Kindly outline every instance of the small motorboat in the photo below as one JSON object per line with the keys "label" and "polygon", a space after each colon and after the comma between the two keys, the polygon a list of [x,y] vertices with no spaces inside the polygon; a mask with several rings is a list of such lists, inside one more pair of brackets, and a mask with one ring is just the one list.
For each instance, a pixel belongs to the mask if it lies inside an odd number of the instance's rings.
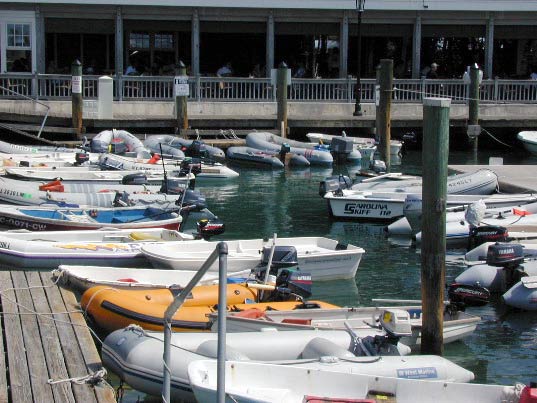
{"label": "small motorboat", "polygon": [[267,152],[279,153],[284,145],[288,145],[288,152],[295,154],[304,156],[309,161],[311,165],[332,165],[333,161],[333,157],[329,150],[320,148],[316,149],[314,144],[309,143],[305,143],[293,140],[286,139],[268,132],[251,132],[246,137],[246,146]]}
{"label": "small motorboat", "polygon": [[136,136],[124,130],[111,129],[113,130],[106,130],[99,133],[91,140],[90,145],[91,151],[97,153],[105,153],[112,152],[120,154],[128,153],[138,158],[151,158],[151,153]]}
{"label": "small motorboat", "polygon": [[[156,289],[119,289],[108,286],[96,286],[85,291],[79,304],[96,325],[109,333],[134,323],[147,330],[162,330],[164,317],[166,310],[180,290],[178,286]],[[272,291],[258,292],[259,284],[255,281],[236,284],[227,284],[227,297],[228,311],[242,311],[252,308],[256,308],[261,311],[269,310],[292,310],[296,309],[337,308],[334,305],[320,301],[303,302],[303,298],[308,298],[311,294],[311,275],[282,270],[276,279]],[[189,297],[172,318],[172,331],[209,331],[211,327],[208,315],[217,311],[219,285],[201,285],[193,288]],[[290,288],[295,292],[287,292]],[[260,285],[266,289],[265,284]]]}
{"label": "small motorboat", "polygon": [[502,296],[503,301],[508,305],[515,308],[531,311],[537,310],[537,276],[531,276],[527,277],[522,277],[520,281],[518,282],[505,292]]}
{"label": "small motorboat", "polygon": [[[104,266],[86,266],[66,265],[62,264],[56,269],[52,271],[53,278],[66,287],[81,293],[92,287],[99,286],[109,286],[115,288],[142,289],[158,289],[175,287],[183,289],[198,271],[178,271],[124,267]],[[247,271],[235,273],[228,273],[228,278],[230,282],[244,282],[251,272]],[[214,274],[207,274],[202,277],[198,284],[202,285],[218,284],[218,275]]]}
{"label": "small motorboat", "polygon": [[[380,316],[385,320],[389,318],[393,323],[393,329],[397,326],[397,316],[394,312],[404,311],[408,312],[412,329],[411,335],[400,338],[402,343],[412,348],[418,347],[421,343],[421,316],[422,310],[421,306],[402,306],[400,307],[348,307],[333,309],[294,310],[290,311],[276,310],[256,313],[247,311],[239,312],[229,312],[227,318],[227,331],[243,332],[250,331],[259,331],[264,328],[276,328],[280,330],[319,329],[336,329],[345,330],[345,322],[354,329],[366,329],[378,323]],[[471,335],[475,330],[481,318],[459,310],[454,306],[447,306],[444,313],[443,338],[444,343],[449,343]],[[217,313],[212,316],[216,327],[217,321]]]}
{"label": "small motorboat", "polygon": [[186,175],[190,170],[195,174],[197,179],[231,179],[240,176],[237,172],[217,162],[187,158],[183,160],[166,160],[164,164],[158,163],[158,158],[154,156],[149,160],[132,158],[113,154],[101,154],[99,157],[99,165],[105,169],[111,169],[130,171],[156,171],[162,175],[164,170],[172,176]]}
{"label": "small motorboat", "polygon": [[492,293],[503,293],[505,292],[524,277],[529,276],[537,276],[537,260],[525,260],[522,245],[506,243],[497,243],[489,246],[487,254],[486,264],[478,264],[470,267],[454,279],[455,283],[473,286],[478,285],[485,288]]}
{"label": "small motorboat", "polygon": [[63,206],[57,205],[51,206],[47,205],[27,207],[22,206],[2,205],[0,211],[0,224],[12,228],[17,228],[34,231],[93,230],[108,227],[123,229],[152,228],[163,228],[177,230],[182,220],[178,207],[172,210],[153,207],[125,207],[105,208],[101,207],[91,208],[75,206]]}
{"label": "small motorboat", "polygon": [[[326,280],[354,278],[362,256],[366,252],[362,248],[352,245],[344,245],[335,240],[321,237],[295,237],[291,238],[278,238],[276,242],[276,253],[286,254],[290,252],[289,248],[296,249],[298,257],[298,265],[301,271],[311,273],[313,280]],[[215,248],[217,242],[209,242],[190,244],[185,248],[178,242],[167,242],[162,244],[144,245],[140,249],[156,268],[169,268],[177,270],[197,270]],[[269,240],[258,239],[226,241],[229,249],[228,260],[228,270],[233,272],[251,269],[261,262],[267,262],[270,250]],[[215,262],[209,270],[213,272],[218,270],[218,266]]]}
{"label": "small motorboat", "polygon": [[107,228],[96,230],[82,230],[70,231],[67,236],[64,231],[45,231],[11,230],[0,232],[0,263],[16,267],[23,267],[55,269],[61,264],[109,266],[113,265],[118,267],[150,265],[139,249],[143,243],[157,242],[161,243],[173,241],[178,242],[207,242],[203,240],[194,240],[198,237],[208,238],[215,230],[205,225],[198,225],[199,233],[195,236],[178,231],[160,228],[128,229],[115,229]]}
{"label": "small motorboat", "polygon": [[[306,136],[311,142],[316,144],[320,143],[329,144],[331,143],[333,138],[342,137],[352,140],[353,143],[359,151],[361,147],[372,147],[378,145],[375,139],[372,138],[362,137],[349,136],[345,134],[341,136],[337,136],[320,133],[307,133]],[[401,154],[403,143],[398,140],[390,140],[390,154],[396,156]]]}
{"label": "small motorboat", "polygon": [[[473,403],[523,402],[522,396],[537,395],[537,389],[528,385],[522,389],[517,385],[511,386],[492,385],[443,381],[433,381],[426,376],[420,377],[421,371],[398,371],[397,376],[381,376],[362,372],[344,373],[331,371],[328,365],[314,369],[295,366],[286,366],[246,361],[231,360],[225,362],[225,394],[227,403],[270,403],[275,401],[288,403],[371,402],[380,402],[415,403],[419,395],[419,403],[447,403],[468,401],[469,395]],[[198,402],[217,402],[217,362],[213,360],[201,360],[189,363],[188,372],[190,385]]]}
{"label": "small motorboat", "polygon": [[221,161],[225,159],[225,154],[223,150],[217,147],[211,146],[199,140],[190,140],[175,136],[169,135],[153,135],[144,140],[144,145],[153,153],[168,155],[174,158],[182,159],[186,156],[196,158],[201,157],[205,157]]}
{"label": "small motorboat", "polygon": [[518,133],[517,137],[522,143],[525,149],[531,153],[535,155],[537,155],[537,131],[523,131]]}
{"label": "small motorboat", "polygon": [[[387,339],[376,339],[380,342],[377,348],[370,348],[374,344],[370,338],[362,338],[361,343],[364,348],[358,346],[356,336],[349,332],[338,330],[299,330],[283,334],[277,331],[237,333],[226,334],[226,360],[234,360],[264,362],[276,364],[282,368],[297,367],[309,370],[324,370],[336,373],[358,373],[378,376],[414,378],[468,382],[474,378],[473,373],[440,356],[423,355],[399,357],[400,352],[407,354],[408,350],[400,343],[396,346],[386,344]],[[135,325],[109,334],[103,342],[102,353],[103,364],[134,389],[156,396],[161,396],[163,380],[163,361],[154,357],[162,357],[164,348],[162,332],[146,332]],[[184,399],[190,401],[194,399],[188,375],[188,367],[191,362],[217,358],[217,333],[172,332],[170,346],[171,398],[175,400]]]}

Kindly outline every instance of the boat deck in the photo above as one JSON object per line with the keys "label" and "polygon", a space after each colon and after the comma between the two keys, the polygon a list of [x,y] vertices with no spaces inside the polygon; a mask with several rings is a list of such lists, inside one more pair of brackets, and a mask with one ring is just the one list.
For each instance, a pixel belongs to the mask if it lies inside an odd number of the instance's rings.
{"label": "boat deck", "polygon": [[[79,378],[98,371],[103,367],[95,345],[73,293],[60,288],[52,283],[50,272],[0,270],[0,344],[0,403],[9,402],[96,402],[100,403],[115,402],[114,389],[102,382],[94,387],[87,383],[78,384],[67,380],[71,378]],[[63,381],[49,384],[49,381]]]}
{"label": "boat deck", "polygon": [[537,193],[537,165],[449,165],[450,173],[463,173],[472,172],[481,169],[492,169],[498,176],[500,191],[506,193]]}

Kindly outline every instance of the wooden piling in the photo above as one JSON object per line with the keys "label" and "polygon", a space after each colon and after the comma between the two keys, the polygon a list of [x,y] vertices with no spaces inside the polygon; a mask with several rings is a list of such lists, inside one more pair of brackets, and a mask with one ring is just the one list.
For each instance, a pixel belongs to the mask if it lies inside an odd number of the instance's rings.
{"label": "wooden piling", "polygon": [[421,353],[443,355],[443,324],[445,273],[446,235],[446,203],[449,145],[449,121],[450,99],[438,98],[426,98],[423,102],[423,128],[422,168],[423,176],[422,195],[423,211],[422,215],[421,274],[422,316]]}
{"label": "wooden piling", "polygon": [[186,129],[188,129],[188,123],[187,100],[189,94],[188,79],[186,71],[186,67],[182,61],[180,61],[176,70],[176,76],[174,79],[174,85],[176,121],[176,133],[180,136],[182,132],[185,138],[187,138],[186,133]]}
{"label": "wooden piling", "polygon": [[470,83],[469,98],[468,129],[467,133],[471,142],[474,153],[477,153],[478,149],[478,139],[481,129],[479,125],[479,106],[480,90],[479,92],[480,84],[480,71],[478,66],[475,64],[470,67]]}
{"label": "wooden piling", "polygon": [[278,124],[277,128],[283,127],[284,138],[286,137],[288,128],[288,111],[287,107],[288,77],[288,67],[283,61],[279,66],[277,70],[277,124]]}
{"label": "wooden piling", "polygon": [[393,59],[381,59],[380,63],[379,82],[380,88],[379,101],[379,105],[377,109],[378,116],[377,120],[378,124],[377,129],[377,135],[380,141],[379,148],[381,159],[385,162],[387,172],[390,172],[390,153],[391,131],[391,106],[393,83]]}
{"label": "wooden piling", "polygon": [[72,125],[76,132],[78,139],[81,139],[83,123],[83,109],[82,90],[83,86],[82,79],[82,65],[79,60],[75,60],[71,66],[72,79],[71,84],[72,106]]}

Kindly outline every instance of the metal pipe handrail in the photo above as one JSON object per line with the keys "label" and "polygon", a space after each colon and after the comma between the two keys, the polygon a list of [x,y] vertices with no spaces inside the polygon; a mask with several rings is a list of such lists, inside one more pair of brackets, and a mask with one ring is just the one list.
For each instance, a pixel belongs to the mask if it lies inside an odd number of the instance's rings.
{"label": "metal pipe handrail", "polygon": [[41,102],[36,99],[32,99],[34,98],[19,93],[15,91],[9,89],[2,86],[0,86],[0,90],[1,89],[15,95],[31,101],[34,103],[44,106],[46,108],[46,112],[44,117],[37,135],[37,138],[40,138],[41,134],[46,122],[50,109],[50,107],[44,103]]}
{"label": "metal pipe handrail", "polygon": [[[178,294],[167,308],[164,314],[164,318],[163,322],[164,328],[163,376],[162,399],[165,403],[170,403],[171,374],[170,365],[171,353],[170,355],[172,328],[172,318],[176,312],[182,305],[192,290],[219,257],[219,307],[224,306],[224,312],[227,305],[226,300],[227,294],[226,290],[227,282],[227,261],[228,247],[225,242],[219,242],[214,250],[200,268],[183,290]],[[220,370],[221,347],[225,357],[225,325],[226,315],[224,314],[218,325],[219,332],[218,343],[218,386],[220,386]],[[220,334],[221,326],[224,332],[224,335]],[[221,346],[221,336],[224,344],[222,348]],[[225,369],[225,360],[224,362],[224,371]]]}

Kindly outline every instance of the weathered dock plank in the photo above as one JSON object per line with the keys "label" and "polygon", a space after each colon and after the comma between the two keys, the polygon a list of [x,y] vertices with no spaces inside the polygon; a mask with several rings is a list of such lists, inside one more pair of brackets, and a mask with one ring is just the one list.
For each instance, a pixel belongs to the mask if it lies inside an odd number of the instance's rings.
{"label": "weathered dock plank", "polygon": [[8,351],[7,364],[8,365],[9,381],[10,401],[14,403],[24,403],[33,401],[32,392],[30,386],[30,378],[28,366],[28,359],[23,342],[23,336],[19,311],[16,301],[15,290],[7,290],[13,287],[11,275],[10,271],[0,271],[0,286],[3,292],[2,297],[3,325],[6,341],[6,351]]}
{"label": "weathered dock plank", "polygon": [[500,191],[506,193],[523,193],[532,192],[537,193],[537,165],[449,165],[449,170],[456,173],[461,173],[472,172],[481,169],[491,169],[497,174],[499,182]]}
{"label": "weathered dock plank", "polygon": [[[71,321],[74,325],[75,334],[82,352],[86,366],[89,370],[94,372],[100,370],[102,367],[102,363],[99,354],[95,348],[84,348],[81,346],[93,346],[94,344],[92,337],[89,331],[88,331],[86,322],[80,313],[74,313],[75,310],[81,309],[73,293],[64,289],[60,288],[66,307],[69,312],[74,312],[69,314]],[[98,402],[103,402],[114,400],[114,391],[109,387],[103,386],[105,387],[95,387],[94,391]]]}
{"label": "weathered dock plank", "polygon": [[[48,377],[53,380],[66,379],[69,377],[60,344],[59,337],[44,289],[40,288],[44,285],[38,272],[31,271],[26,273],[27,280],[30,287],[35,287],[32,292],[32,297],[36,311],[43,315],[38,316],[38,323],[41,334],[44,352],[46,351],[45,357],[48,370]],[[51,385],[55,402],[75,402],[75,400],[70,382],[62,382]]]}
{"label": "weathered dock plank", "polygon": [[28,286],[24,271],[12,271],[11,275],[16,293],[17,301],[19,305],[19,309],[23,336],[24,347],[26,351],[28,369],[31,382],[28,386],[32,391],[35,400],[52,401],[53,397],[51,387],[47,382],[49,378],[45,358],[45,352],[42,343],[36,315],[32,314],[35,310]]}
{"label": "weathered dock plank", "polygon": [[[66,313],[66,309],[62,296],[57,286],[44,289],[52,311],[59,314],[54,314],[56,321],[55,325],[58,333],[60,343],[64,356],[69,358],[65,361],[69,377],[78,377],[86,375],[89,372],[85,365],[85,361],[81,350],[76,342],[76,336],[73,327],[70,322],[70,316]],[[94,393],[88,386],[73,384],[72,387],[76,401],[88,403],[97,401]],[[42,281],[46,283],[49,273],[40,273]]]}
{"label": "weathered dock plank", "polygon": [[[4,318],[0,314],[0,403],[8,403],[8,381],[7,376],[8,376],[6,364],[7,360],[6,346],[4,344],[4,328],[3,323]],[[0,275],[0,290],[5,290],[6,284]],[[2,298],[0,296],[0,311],[4,311],[3,310]]]}

